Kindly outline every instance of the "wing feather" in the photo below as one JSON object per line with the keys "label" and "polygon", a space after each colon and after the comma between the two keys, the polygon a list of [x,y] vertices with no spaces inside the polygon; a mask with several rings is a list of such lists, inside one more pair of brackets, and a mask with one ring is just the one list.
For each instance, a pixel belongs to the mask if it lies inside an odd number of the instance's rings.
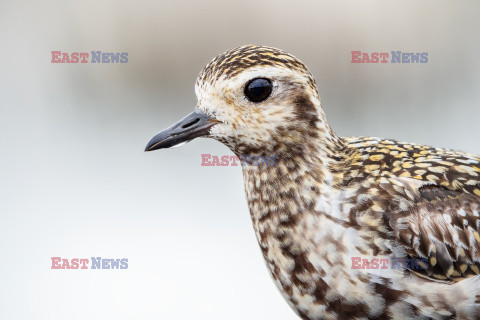
{"label": "wing feather", "polygon": [[456,281],[479,274],[480,262],[480,198],[475,195],[460,191],[450,190],[440,186],[430,185],[418,187],[414,205],[401,214],[395,214],[396,218],[402,216],[403,221],[401,225],[397,222],[391,223],[392,227],[403,225],[394,229],[394,234],[397,240],[411,259],[427,259],[426,268],[411,270],[425,277],[437,280]]}

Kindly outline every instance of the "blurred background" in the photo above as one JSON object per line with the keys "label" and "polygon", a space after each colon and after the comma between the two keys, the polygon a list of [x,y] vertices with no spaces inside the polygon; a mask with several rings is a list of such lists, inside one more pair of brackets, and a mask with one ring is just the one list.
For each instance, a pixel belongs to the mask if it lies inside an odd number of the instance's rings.
{"label": "blurred background", "polygon": [[[329,123],[339,135],[377,136],[480,153],[480,3],[476,1],[403,1],[394,3],[379,1],[112,1],[56,1],[0,1],[0,140],[1,144],[0,221],[0,319],[296,319],[295,314],[288,307],[270,279],[255,238],[244,195],[240,167],[201,167],[201,154],[230,155],[231,151],[217,142],[200,138],[180,148],[144,153],[145,145],[154,134],[193,110],[196,103],[193,87],[198,72],[216,55],[232,47],[247,44],[269,45],[284,49],[301,59],[315,75]],[[129,258],[128,270],[50,270],[52,256],[68,258]],[[428,52],[428,64],[351,64],[352,50],[371,52]],[[73,52],[128,52],[128,64],[51,64],[51,51]]]}

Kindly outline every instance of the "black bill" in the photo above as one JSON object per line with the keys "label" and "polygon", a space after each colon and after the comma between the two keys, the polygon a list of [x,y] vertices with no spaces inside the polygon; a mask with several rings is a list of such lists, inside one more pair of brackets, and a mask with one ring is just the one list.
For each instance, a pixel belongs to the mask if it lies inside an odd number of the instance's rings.
{"label": "black bill", "polygon": [[207,115],[199,109],[197,109],[178,122],[154,136],[146,146],[145,151],[151,151],[164,148],[169,148],[176,145],[193,140],[195,138],[207,135],[211,127],[218,123],[219,121]]}

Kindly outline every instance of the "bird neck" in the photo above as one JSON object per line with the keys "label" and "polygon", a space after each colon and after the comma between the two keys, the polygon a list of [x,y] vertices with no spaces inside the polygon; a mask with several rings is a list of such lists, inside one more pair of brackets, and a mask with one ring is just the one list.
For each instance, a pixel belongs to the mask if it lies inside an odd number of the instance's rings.
{"label": "bird neck", "polygon": [[[300,97],[295,100],[294,107],[302,125],[292,124],[284,134],[280,132],[271,136],[276,137],[257,155],[276,159],[275,165],[268,161],[255,165],[242,166],[243,171],[246,194],[253,223],[259,237],[259,231],[263,228],[261,224],[267,221],[273,226],[286,225],[293,228],[298,217],[306,212],[314,212],[316,205],[320,202],[322,211],[328,214],[332,202],[330,198],[335,196],[335,186],[341,174],[336,170],[345,158],[346,144],[329,126],[317,95],[312,94],[308,97]],[[232,149],[241,158],[240,150]]]}
{"label": "bird neck", "polygon": [[335,210],[339,192],[335,187],[342,178],[342,174],[338,169],[346,158],[345,142],[330,129],[322,113],[317,121],[312,122],[313,126],[303,136],[303,140],[291,148],[281,145],[273,155],[279,157],[275,166],[261,165],[242,166],[247,200],[256,237],[269,270],[279,289],[287,295],[295,290],[301,292],[304,284],[316,284],[315,297],[321,301],[327,293],[327,281],[322,279],[328,276],[331,267],[323,262],[327,256],[335,260],[341,260],[334,244],[321,247],[323,251],[319,253],[314,266],[309,258],[312,243],[329,243],[329,233],[322,233],[321,230],[332,230],[338,226],[329,219],[329,214]]}
{"label": "bird neck", "polygon": [[303,143],[301,148],[292,150],[290,149],[278,148],[281,152],[274,154],[262,154],[258,163],[249,163],[242,167],[247,199],[255,228],[260,227],[257,222],[269,220],[279,224],[293,221],[297,215],[307,211],[313,211],[316,203],[321,198],[329,198],[332,194],[336,180],[338,163],[342,161],[345,148],[344,141],[329,128],[323,134],[312,139],[306,139]]}
{"label": "bird neck", "polygon": [[[343,151],[343,141],[339,138],[333,136],[326,140],[311,140],[307,142],[303,153],[299,153],[288,156],[280,153],[277,166],[242,166],[247,200],[255,233],[263,255],[269,269],[279,288],[282,292],[292,292],[294,285],[297,291],[301,289],[302,280],[309,284],[324,280],[315,277],[323,277],[327,275],[329,266],[322,267],[314,266],[308,259],[309,245],[319,240],[317,230],[329,230],[333,227],[325,215],[334,205],[336,177],[335,169]],[[325,256],[336,257],[335,245],[325,247],[326,252],[322,252],[321,259]],[[326,287],[319,284],[315,294],[319,300],[326,294]],[[332,141],[330,145],[325,145],[325,141]],[[320,204],[321,211],[317,210]],[[311,269],[316,272],[310,273]]]}

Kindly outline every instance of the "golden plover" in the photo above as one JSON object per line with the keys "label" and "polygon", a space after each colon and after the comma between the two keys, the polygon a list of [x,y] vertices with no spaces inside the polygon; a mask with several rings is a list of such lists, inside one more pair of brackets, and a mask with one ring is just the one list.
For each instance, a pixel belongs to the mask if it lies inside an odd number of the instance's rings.
{"label": "golden plover", "polygon": [[[242,167],[247,200],[256,235],[270,273],[285,299],[302,319],[480,319],[480,313],[480,163],[480,157],[476,155],[385,139],[368,137],[338,137],[326,121],[314,79],[304,64],[293,56],[275,48],[247,45],[227,51],[213,59],[198,76],[195,88],[198,101],[195,111],[176,124],[155,136],[147,145],[146,151],[169,147],[200,137],[210,137],[227,145],[239,158],[245,155],[277,158],[277,165],[248,165]],[[379,263],[404,258],[401,269]]]}

